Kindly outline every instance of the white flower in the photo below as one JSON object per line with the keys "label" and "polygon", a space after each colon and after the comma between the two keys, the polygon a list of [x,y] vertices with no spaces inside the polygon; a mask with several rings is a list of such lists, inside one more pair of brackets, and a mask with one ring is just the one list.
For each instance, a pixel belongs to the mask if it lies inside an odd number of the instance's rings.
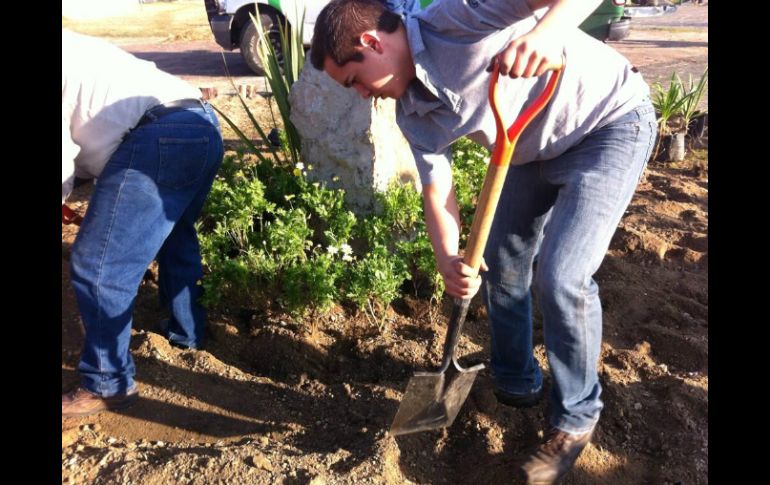
{"label": "white flower", "polygon": [[327,252],[332,255],[334,255],[338,253],[339,249],[336,247],[332,245],[331,245],[327,247]]}
{"label": "white flower", "polygon": [[343,254],[348,255],[352,254],[352,247],[347,244],[342,244],[340,248],[343,253]]}
{"label": "white flower", "polygon": [[352,257],[348,254],[344,254],[341,259],[344,261],[353,261],[353,257]]}
{"label": "white flower", "polygon": [[299,170],[303,170],[304,168],[304,164],[302,162],[298,162],[297,164],[296,162],[295,168]]}

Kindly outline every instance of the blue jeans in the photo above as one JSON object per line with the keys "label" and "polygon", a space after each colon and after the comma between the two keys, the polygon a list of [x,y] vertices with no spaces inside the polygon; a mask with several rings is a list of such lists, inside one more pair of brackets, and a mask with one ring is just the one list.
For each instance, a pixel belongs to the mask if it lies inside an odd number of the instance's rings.
{"label": "blue jeans", "polygon": [[[553,380],[550,397],[551,425],[570,433],[581,433],[593,428],[603,407],[597,369],[602,337],[602,316],[597,284],[593,278],[603,259],[615,230],[633,194],[651,153],[657,130],[653,106],[646,103],[613,122],[593,131],[577,145],[555,159],[510,167],[496,213],[485,253],[485,259],[490,269],[483,275],[482,296],[488,310],[491,328],[491,366],[498,387],[513,394],[524,394],[538,391],[542,385],[542,373],[533,355],[531,290],[535,292],[543,317],[545,347]],[[537,255],[536,273],[532,266]]]}
{"label": "blue jeans", "polygon": [[134,304],[143,275],[154,258],[158,260],[160,293],[171,314],[168,330],[170,341],[191,347],[200,347],[205,329],[206,313],[200,304],[202,268],[195,223],[223,157],[223,143],[218,121],[211,107],[207,103],[199,107],[172,111],[129,132],[105,166],[97,181],[84,219],[72,249],[71,277],[85,331],[85,340],[78,368],[82,386],[87,390],[103,397],[121,394],[134,385],[135,366],[128,349]]}

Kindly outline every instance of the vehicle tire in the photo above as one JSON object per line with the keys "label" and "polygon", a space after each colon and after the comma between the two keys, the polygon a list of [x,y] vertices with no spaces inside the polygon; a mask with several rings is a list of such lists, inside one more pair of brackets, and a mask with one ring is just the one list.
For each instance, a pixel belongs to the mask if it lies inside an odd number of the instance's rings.
{"label": "vehicle tire", "polygon": [[[249,17],[241,32],[240,44],[239,44],[241,55],[251,70],[260,75],[264,75],[264,71],[259,59],[258,50],[258,32],[256,27],[250,17]],[[279,60],[279,64],[283,65],[283,58],[280,41],[280,31],[277,17],[273,13],[260,13],[260,15],[263,31],[266,32],[275,50]]]}
{"label": "vehicle tire", "polygon": [[618,20],[610,24],[609,25],[608,35],[606,40],[611,41],[619,41],[624,39],[628,37],[630,33],[630,25],[631,17],[623,17]]}

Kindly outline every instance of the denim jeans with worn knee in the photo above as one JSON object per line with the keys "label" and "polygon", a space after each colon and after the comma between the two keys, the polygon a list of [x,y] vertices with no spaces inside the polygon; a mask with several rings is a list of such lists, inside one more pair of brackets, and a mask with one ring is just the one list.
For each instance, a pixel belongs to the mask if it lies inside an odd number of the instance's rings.
{"label": "denim jeans with worn knee", "polygon": [[212,108],[207,103],[197,107],[171,111],[130,131],[105,166],[95,185],[86,214],[72,249],[71,277],[85,330],[85,339],[78,368],[83,388],[103,397],[120,394],[132,387],[135,369],[129,346],[134,304],[143,275],[154,258],[158,259],[160,291],[171,315],[168,329],[170,341],[191,347],[200,347],[204,335],[206,314],[199,301],[202,289],[199,283],[202,273],[200,250],[194,224],[201,210],[223,157],[223,144],[219,124]]}
{"label": "denim jeans with worn knee", "polygon": [[483,275],[482,295],[488,310],[491,328],[491,365],[498,387],[513,394],[525,394],[539,390],[543,380],[541,370],[533,355],[531,291],[535,293],[543,318],[545,347],[553,382],[550,398],[551,424],[566,432],[579,433],[592,429],[599,417],[602,407],[597,369],[602,337],[602,316],[597,284],[593,278],[603,259],[618,224],[633,194],[651,153],[657,130],[655,114],[651,104],[645,103],[615,121],[595,130],[577,145],[555,159],[510,167],[484,254],[490,270]]}

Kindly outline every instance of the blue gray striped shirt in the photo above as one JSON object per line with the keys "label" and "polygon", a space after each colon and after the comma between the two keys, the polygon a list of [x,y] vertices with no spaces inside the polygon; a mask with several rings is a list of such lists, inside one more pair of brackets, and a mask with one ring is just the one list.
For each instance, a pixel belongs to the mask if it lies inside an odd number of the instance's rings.
{"label": "blue gray striped shirt", "polygon": [[[417,77],[397,103],[397,122],[411,146],[422,183],[429,184],[450,170],[451,144],[460,137],[465,136],[492,150],[495,140],[496,128],[488,97],[489,74],[486,69],[492,58],[513,39],[531,30],[545,10],[533,12],[524,0],[435,0],[427,9],[406,13],[405,24]],[[649,98],[649,88],[640,74],[634,71],[628,60],[612,48],[575,28],[564,33],[564,54],[566,62],[561,81],[550,103],[523,132],[517,144],[511,163],[520,164],[557,157],[582,140],[587,134],[632,110]],[[499,101],[504,121],[509,126],[520,112],[540,94],[546,85],[548,75],[537,78],[517,79],[502,76],[498,85]]]}

